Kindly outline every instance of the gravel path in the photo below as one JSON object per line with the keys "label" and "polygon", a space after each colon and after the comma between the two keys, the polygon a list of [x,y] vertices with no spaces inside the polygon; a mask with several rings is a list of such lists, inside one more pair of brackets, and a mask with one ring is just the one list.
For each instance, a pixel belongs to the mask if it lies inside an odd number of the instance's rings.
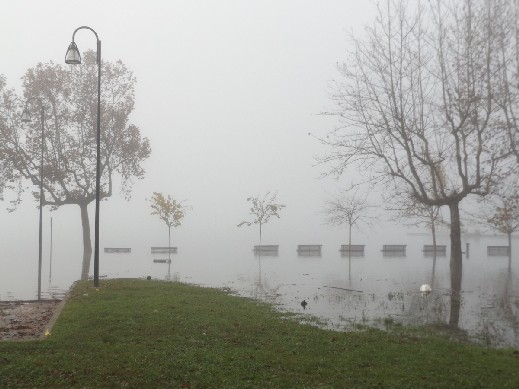
{"label": "gravel path", "polygon": [[36,339],[45,337],[45,333],[52,326],[55,313],[59,313],[58,309],[62,300],[42,300],[40,301],[8,301],[0,302],[0,340],[13,340]]}

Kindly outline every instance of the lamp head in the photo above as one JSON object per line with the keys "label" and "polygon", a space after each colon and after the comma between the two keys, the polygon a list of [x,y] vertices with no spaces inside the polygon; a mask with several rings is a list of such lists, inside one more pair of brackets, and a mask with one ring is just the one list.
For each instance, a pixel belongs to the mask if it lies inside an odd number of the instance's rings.
{"label": "lamp head", "polygon": [[21,121],[25,123],[30,122],[31,122],[31,118],[27,107],[24,108],[26,109],[24,109],[21,117]]}
{"label": "lamp head", "polygon": [[81,57],[78,49],[77,46],[73,40],[70,44],[66,53],[65,62],[67,64],[81,64]]}

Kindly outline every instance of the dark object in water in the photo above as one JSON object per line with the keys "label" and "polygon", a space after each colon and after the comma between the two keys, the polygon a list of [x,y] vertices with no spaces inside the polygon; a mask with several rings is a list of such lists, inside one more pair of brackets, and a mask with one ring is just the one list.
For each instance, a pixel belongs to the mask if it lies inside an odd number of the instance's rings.
{"label": "dark object in water", "polygon": [[301,303],[301,306],[304,308],[302,309],[306,309],[307,304],[306,300],[303,300]]}

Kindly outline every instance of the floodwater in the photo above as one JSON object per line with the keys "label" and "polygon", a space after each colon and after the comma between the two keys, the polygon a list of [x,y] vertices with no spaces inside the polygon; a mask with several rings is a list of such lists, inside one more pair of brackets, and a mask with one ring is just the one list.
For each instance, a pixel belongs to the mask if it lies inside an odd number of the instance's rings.
{"label": "floodwater", "polygon": [[[100,257],[100,277],[118,278],[151,276],[156,279],[167,279],[211,287],[226,287],[241,295],[266,301],[285,311],[296,312],[319,318],[324,327],[340,330],[353,329],[359,324],[383,328],[394,323],[428,325],[450,331],[457,336],[493,347],[519,347],[519,263],[515,254],[509,270],[508,255],[488,255],[487,246],[507,246],[506,238],[499,236],[465,236],[462,243],[465,251],[469,243],[469,253],[464,252],[462,290],[459,296],[451,294],[449,264],[449,243],[447,235],[439,237],[438,245],[446,245],[446,252],[435,259],[422,251],[424,244],[430,244],[430,237],[423,234],[408,234],[405,242],[395,242],[406,246],[405,253],[383,253],[381,244],[366,243],[364,256],[344,257],[339,251],[340,246],[323,246],[321,255],[298,255],[296,248],[280,245],[278,254],[268,253],[259,257],[252,252],[253,244],[219,249],[200,247],[179,247],[177,254],[171,254],[172,263],[154,263],[155,259],[168,259],[168,253],[151,254],[151,246],[133,246],[130,253],[105,253],[102,246]],[[28,263],[20,253],[3,251],[3,257],[19,263],[0,275],[0,300],[33,299],[37,296],[37,262]],[[42,298],[60,298],[79,276],[81,258],[72,258],[70,253],[56,249],[52,259],[44,258],[42,276]],[[421,284],[430,284],[433,292],[426,294],[420,293]],[[304,300],[308,303],[304,308],[300,303]]]}

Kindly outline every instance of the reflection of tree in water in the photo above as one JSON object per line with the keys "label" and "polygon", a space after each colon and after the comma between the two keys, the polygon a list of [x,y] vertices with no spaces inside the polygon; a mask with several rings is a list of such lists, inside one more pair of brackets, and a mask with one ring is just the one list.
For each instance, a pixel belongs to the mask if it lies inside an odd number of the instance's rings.
{"label": "reflection of tree in water", "polygon": [[459,325],[459,320],[461,304],[461,285],[462,283],[461,268],[456,266],[452,266],[452,260],[451,263],[451,285],[450,308],[449,325],[452,330],[458,329]]}
{"label": "reflection of tree in water", "polygon": [[[436,265],[437,257],[433,254],[430,282],[432,293],[422,293],[417,291],[412,293],[409,308],[408,310],[403,309],[402,321],[407,324],[422,325],[433,325],[438,328],[442,327],[458,337],[466,338],[467,332],[459,328],[459,323],[461,304],[461,274],[451,274],[451,287],[449,293],[441,293],[440,289],[436,281]],[[457,271],[457,268],[451,269],[451,273]]]}
{"label": "reflection of tree in water", "polygon": [[261,265],[262,261],[262,256],[258,254],[258,275],[253,285],[251,294],[253,298],[265,301],[271,302],[275,302],[278,294],[278,291],[281,285],[273,286],[269,285],[266,274],[263,274]]}
{"label": "reflection of tree in water", "polygon": [[513,272],[509,270],[500,274],[500,280],[495,285],[502,285],[502,289],[493,295],[493,299],[488,302],[488,306],[482,308],[480,319],[481,335],[482,341],[488,345],[500,346],[519,345],[519,292],[514,284],[514,276]]}
{"label": "reflection of tree in water", "polygon": [[166,275],[165,274],[165,279],[166,281],[179,282],[180,280],[180,273],[178,272],[173,272],[175,273],[171,274],[170,266],[168,266],[168,271]]}
{"label": "reflection of tree in water", "polygon": [[431,324],[446,323],[448,316],[448,294],[433,293],[426,295],[420,292],[417,292],[412,294],[410,305],[406,315],[406,323],[410,324],[419,325]]}

